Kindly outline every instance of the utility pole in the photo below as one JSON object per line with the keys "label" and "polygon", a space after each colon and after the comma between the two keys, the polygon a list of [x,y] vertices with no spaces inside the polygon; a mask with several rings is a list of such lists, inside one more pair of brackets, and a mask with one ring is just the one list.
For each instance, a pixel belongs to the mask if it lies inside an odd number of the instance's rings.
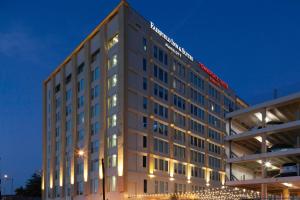
{"label": "utility pole", "polygon": [[102,190],[103,200],[107,200],[105,198],[105,171],[104,162],[104,158],[101,159],[102,165],[102,175],[103,173],[102,182],[102,189],[103,191]]}

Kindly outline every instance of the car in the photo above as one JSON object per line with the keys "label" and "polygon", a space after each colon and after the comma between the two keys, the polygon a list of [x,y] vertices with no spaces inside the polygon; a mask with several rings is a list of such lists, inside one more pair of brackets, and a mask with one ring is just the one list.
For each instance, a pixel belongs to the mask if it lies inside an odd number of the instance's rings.
{"label": "car", "polygon": [[287,163],[283,164],[280,168],[280,173],[278,175],[274,176],[274,178],[281,177],[296,176],[298,176],[299,172],[298,165],[295,163]]}
{"label": "car", "polygon": [[270,152],[285,151],[290,150],[288,149],[293,149],[294,147],[294,146],[286,144],[275,144],[274,146],[273,144],[271,148],[269,148]]}
{"label": "car", "polygon": [[[270,121],[266,123],[266,127],[269,127],[270,126],[283,124],[285,122],[279,121]],[[249,130],[253,130],[265,128],[261,125],[258,125],[253,127]]]}

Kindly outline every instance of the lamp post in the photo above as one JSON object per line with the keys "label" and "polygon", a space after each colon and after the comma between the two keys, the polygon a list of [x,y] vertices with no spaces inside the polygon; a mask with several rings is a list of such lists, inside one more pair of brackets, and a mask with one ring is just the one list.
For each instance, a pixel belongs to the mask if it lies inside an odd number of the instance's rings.
{"label": "lamp post", "polygon": [[4,174],[3,179],[4,177],[5,182],[11,181],[11,192],[10,192],[12,196],[13,194],[13,177],[9,177],[7,174]]}

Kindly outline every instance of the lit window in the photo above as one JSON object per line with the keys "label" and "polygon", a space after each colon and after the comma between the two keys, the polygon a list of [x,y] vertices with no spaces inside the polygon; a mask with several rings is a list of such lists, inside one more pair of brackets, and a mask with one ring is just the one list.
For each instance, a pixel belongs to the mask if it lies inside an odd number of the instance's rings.
{"label": "lit window", "polygon": [[114,95],[108,98],[108,109],[110,109],[116,106],[117,104],[117,96],[115,93]]}
{"label": "lit window", "polygon": [[117,54],[114,54],[108,61],[108,70],[109,70],[117,65],[118,61],[117,56]]}
{"label": "lit window", "polygon": [[108,45],[108,49],[112,48],[115,44],[119,42],[119,36],[117,33],[113,38],[109,40]]}
{"label": "lit window", "polygon": [[108,90],[109,90],[117,85],[117,79],[118,81],[117,76],[115,73],[114,75],[109,78],[108,81]]}

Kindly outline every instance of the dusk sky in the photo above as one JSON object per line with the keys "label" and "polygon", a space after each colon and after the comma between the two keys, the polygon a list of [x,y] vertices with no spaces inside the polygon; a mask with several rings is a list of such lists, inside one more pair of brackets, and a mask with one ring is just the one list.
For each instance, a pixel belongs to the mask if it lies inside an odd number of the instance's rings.
{"label": "dusk sky", "polygon": [[[196,59],[204,64],[229,84],[241,98],[250,103],[272,97],[272,91],[276,88],[285,91],[300,89],[300,0],[249,0],[245,1],[237,0],[222,1],[198,0],[187,0],[183,1],[175,0],[128,0],[131,6],[147,19],[153,21],[159,28],[183,47]],[[33,0],[0,0],[0,144],[1,170],[14,178],[15,186],[21,186],[33,172],[41,169],[42,147],[42,82],[72,51],[117,4],[120,0],[53,0],[49,1]]]}

